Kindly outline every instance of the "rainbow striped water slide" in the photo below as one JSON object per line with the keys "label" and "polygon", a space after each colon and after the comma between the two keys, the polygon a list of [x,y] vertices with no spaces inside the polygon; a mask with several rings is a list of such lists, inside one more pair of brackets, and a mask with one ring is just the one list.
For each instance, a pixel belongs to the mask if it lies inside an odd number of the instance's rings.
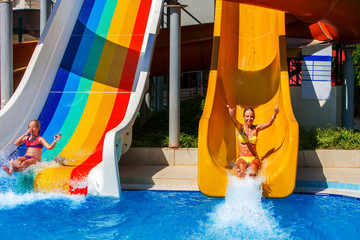
{"label": "rainbow striped water slide", "polygon": [[96,194],[112,196],[120,196],[121,191],[118,164],[121,154],[126,152],[131,143],[131,129],[147,86],[147,82],[152,54],[159,22],[162,0],[76,0],[58,0],[36,48],[27,70],[18,88],[8,103],[0,112],[0,151],[19,156],[25,151],[21,148],[14,150],[10,146],[14,139],[25,131],[29,120],[38,119],[41,123],[41,135],[50,142],[55,134],[60,132],[64,135],[53,150],[43,150],[42,161],[52,161],[56,156],[66,159],[65,164],[38,170],[34,177],[34,190],[43,192],[57,192],[75,194]]}

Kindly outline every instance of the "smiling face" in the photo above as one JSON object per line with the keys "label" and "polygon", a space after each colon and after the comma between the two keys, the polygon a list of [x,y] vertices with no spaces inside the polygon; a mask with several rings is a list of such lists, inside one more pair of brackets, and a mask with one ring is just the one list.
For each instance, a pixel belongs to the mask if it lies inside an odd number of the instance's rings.
{"label": "smiling face", "polygon": [[29,129],[31,135],[36,136],[39,134],[40,130],[40,123],[38,121],[34,120],[32,122],[31,120],[28,126],[28,130]]}
{"label": "smiling face", "polygon": [[253,123],[255,118],[255,114],[253,110],[251,109],[246,109],[244,112],[243,116],[245,124],[249,126],[251,126]]}

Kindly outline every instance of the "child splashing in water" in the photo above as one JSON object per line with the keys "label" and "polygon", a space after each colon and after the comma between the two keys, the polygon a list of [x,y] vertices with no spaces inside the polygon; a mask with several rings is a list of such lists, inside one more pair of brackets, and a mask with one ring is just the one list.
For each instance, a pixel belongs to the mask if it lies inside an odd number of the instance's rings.
{"label": "child splashing in water", "polygon": [[37,120],[33,120],[29,122],[28,129],[25,134],[19,137],[14,141],[14,145],[19,146],[25,143],[27,148],[25,155],[18,158],[14,161],[12,158],[10,161],[10,169],[4,164],[1,168],[11,177],[13,172],[20,172],[24,170],[30,166],[37,163],[41,161],[41,154],[43,146],[50,150],[54,148],[56,144],[62,137],[61,133],[56,134],[54,137],[54,141],[50,144],[42,137],[39,136],[40,130],[40,122]]}
{"label": "child splashing in water", "polygon": [[238,156],[236,161],[236,165],[238,169],[236,173],[238,177],[245,177],[247,167],[250,165],[252,172],[248,175],[251,177],[255,177],[257,173],[258,169],[261,165],[261,161],[257,154],[256,147],[257,139],[259,132],[271,126],[275,120],[276,116],[279,112],[278,104],[274,109],[274,114],[270,120],[266,123],[257,125],[253,125],[255,117],[255,111],[250,107],[248,107],[243,111],[244,125],[237,121],[236,116],[236,108],[231,109],[228,105],[229,110],[229,114],[236,127],[237,131],[237,140],[239,151]]}

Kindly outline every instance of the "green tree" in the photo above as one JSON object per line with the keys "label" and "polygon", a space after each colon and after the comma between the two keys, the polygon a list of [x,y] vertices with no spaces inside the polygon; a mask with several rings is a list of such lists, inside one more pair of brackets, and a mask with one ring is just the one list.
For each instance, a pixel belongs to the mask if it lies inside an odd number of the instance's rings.
{"label": "green tree", "polygon": [[355,68],[355,85],[359,87],[360,85],[360,44],[355,45],[358,47],[356,49],[353,53],[353,57]]}
{"label": "green tree", "polygon": [[355,84],[354,94],[355,100],[354,98],[355,108],[355,117],[360,116],[360,44],[355,45],[357,46],[356,50],[353,53],[354,66],[355,70],[354,75],[355,73],[355,80],[354,78]]}

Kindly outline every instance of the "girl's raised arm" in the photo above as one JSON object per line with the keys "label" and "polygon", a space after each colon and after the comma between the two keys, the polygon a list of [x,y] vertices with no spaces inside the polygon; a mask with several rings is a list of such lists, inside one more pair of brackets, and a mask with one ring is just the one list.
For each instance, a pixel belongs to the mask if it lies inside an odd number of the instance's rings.
{"label": "girl's raised arm", "polygon": [[239,122],[238,121],[235,116],[236,116],[236,107],[234,108],[230,108],[229,105],[225,105],[228,107],[229,111],[229,115],[235,125],[239,132],[240,130],[241,132],[242,126],[243,125]]}
{"label": "girl's raised arm", "polygon": [[14,145],[19,146],[23,144],[26,140],[26,139],[28,136],[30,132],[30,130],[28,129],[25,134],[24,134],[19,137],[14,141]]}
{"label": "girl's raised arm", "polygon": [[275,120],[276,118],[276,116],[279,112],[279,107],[278,109],[279,104],[277,104],[274,110],[274,113],[270,120],[266,123],[257,125],[256,130],[259,131],[263,130],[271,126]]}
{"label": "girl's raised arm", "polygon": [[42,137],[40,137],[40,141],[43,146],[50,150],[52,150],[55,146],[57,142],[61,139],[62,135],[58,133],[59,134],[54,135],[54,141],[50,144]]}

